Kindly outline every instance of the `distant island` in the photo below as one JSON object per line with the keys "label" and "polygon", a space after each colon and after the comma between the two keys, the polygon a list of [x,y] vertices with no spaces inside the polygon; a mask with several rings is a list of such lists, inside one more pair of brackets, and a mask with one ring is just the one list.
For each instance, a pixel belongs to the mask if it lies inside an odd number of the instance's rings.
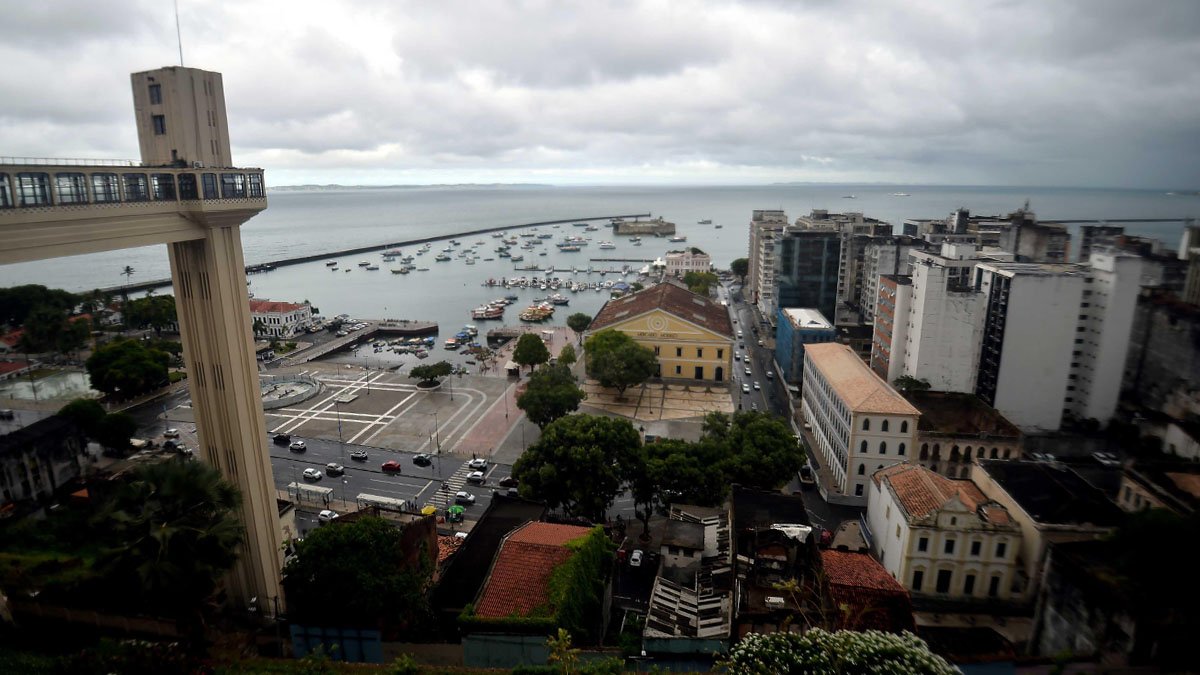
{"label": "distant island", "polygon": [[553,188],[555,185],[522,183],[521,184],[499,183],[480,184],[475,183],[457,184],[400,185],[349,185],[331,184],[319,185],[315,184],[274,186],[269,189],[273,191],[329,191],[362,190],[422,189],[483,189],[506,188]]}

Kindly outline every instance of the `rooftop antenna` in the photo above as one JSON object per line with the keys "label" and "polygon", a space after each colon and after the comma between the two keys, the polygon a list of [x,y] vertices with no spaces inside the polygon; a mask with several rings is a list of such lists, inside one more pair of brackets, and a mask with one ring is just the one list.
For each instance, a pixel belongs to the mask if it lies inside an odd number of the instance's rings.
{"label": "rooftop antenna", "polygon": [[178,0],[175,0],[174,4],[176,24],[177,34],[177,40],[179,55],[180,67],[184,67],[184,63],[182,47],[181,33],[180,28],[179,11]]}

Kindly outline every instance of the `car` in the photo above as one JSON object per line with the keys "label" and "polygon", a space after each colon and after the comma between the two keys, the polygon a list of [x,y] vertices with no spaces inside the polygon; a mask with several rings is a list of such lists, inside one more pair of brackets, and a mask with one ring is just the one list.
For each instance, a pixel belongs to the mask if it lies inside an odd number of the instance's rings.
{"label": "car", "polygon": [[750,393],[750,389],[749,385],[745,384],[742,385],[742,390],[744,394],[748,394]]}
{"label": "car", "polygon": [[316,481],[321,479],[323,475],[318,469],[312,468],[308,468],[303,471],[303,477],[307,480],[312,480]]}
{"label": "car", "polygon": [[482,484],[485,480],[483,471],[474,471],[469,473],[466,479],[469,482],[480,484]]}
{"label": "car", "polygon": [[758,409],[757,403],[755,402],[753,403],[752,404],[752,409],[753,411],[757,411]]}
{"label": "car", "polygon": [[432,456],[427,453],[421,453],[414,456],[412,460],[415,465],[423,467],[427,467],[432,465]]}
{"label": "car", "polygon": [[306,448],[306,443],[302,440],[293,441],[289,446],[289,449],[294,452],[305,452]]}
{"label": "car", "polygon": [[757,342],[758,346],[762,347],[765,344],[763,340],[761,339],[760,338]]}
{"label": "car", "polygon": [[176,439],[180,437],[180,433],[178,429],[174,428],[170,428],[164,431],[163,436],[170,439]]}
{"label": "car", "polygon": [[352,460],[359,461],[365,461],[369,459],[369,455],[367,451],[362,449],[356,449],[350,451],[349,456]]}
{"label": "car", "polygon": [[390,460],[381,464],[381,471],[388,473],[400,473],[402,470],[400,463],[394,460]]}
{"label": "car", "polygon": [[279,445],[289,445],[291,442],[291,437],[289,434],[279,433],[274,435],[272,439],[274,444]]}
{"label": "car", "polygon": [[327,509],[323,509],[318,514],[318,521],[325,523],[326,522],[330,522],[340,517],[340,515],[334,511]]}
{"label": "car", "polygon": [[503,478],[499,480],[498,485],[505,488],[514,488],[519,486],[519,480],[511,475]]}
{"label": "car", "polygon": [[735,361],[741,361],[741,354],[739,353],[735,353]]}
{"label": "car", "polygon": [[476,499],[475,495],[462,491],[458,491],[455,496],[455,503],[469,505],[474,504]]}
{"label": "car", "polygon": [[463,532],[455,532],[453,536],[455,539],[464,540],[468,537],[469,532]]}
{"label": "car", "polygon": [[344,475],[345,471],[344,466],[333,462],[331,462],[326,464],[325,470],[326,474],[332,477]]}
{"label": "car", "polygon": [[810,485],[815,482],[811,468],[808,464],[801,466],[798,474],[801,483],[804,484]]}
{"label": "car", "polygon": [[761,389],[760,386],[759,382],[755,381],[754,383],[753,381],[753,389],[757,391]]}
{"label": "car", "polygon": [[349,334],[344,330],[340,330],[335,333],[335,336],[339,338],[344,337],[345,337]]}
{"label": "car", "polygon": [[473,470],[483,470],[487,468],[488,464],[488,460],[484,458],[474,458],[468,462],[468,467]]}
{"label": "car", "polygon": [[774,376],[773,371],[769,371],[765,373],[768,380],[773,380]]}
{"label": "car", "polygon": [[0,410],[0,419],[8,420],[12,420],[15,418],[15,414],[13,410],[9,409]]}
{"label": "car", "polygon": [[752,375],[752,372],[750,367],[746,367],[744,371],[745,375],[748,377]]}
{"label": "car", "polygon": [[182,447],[178,441],[171,439],[167,439],[169,440],[164,441],[161,447],[165,451],[170,451],[174,452],[179,450],[180,447]]}
{"label": "car", "polygon": [[738,330],[737,337],[740,338],[738,339],[743,338],[743,332],[742,330]]}
{"label": "car", "polygon": [[636,549],[631,554],[629,560],[629,565],[636,568],[641,566],[644,558],[644,552],[640,549]]}

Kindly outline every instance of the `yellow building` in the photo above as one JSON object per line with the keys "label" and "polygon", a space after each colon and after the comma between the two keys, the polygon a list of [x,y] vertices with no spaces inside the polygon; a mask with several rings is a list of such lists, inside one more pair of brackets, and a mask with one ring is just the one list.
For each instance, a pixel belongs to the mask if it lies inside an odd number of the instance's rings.
{"label": "yellow building", "polygon": [[656,353],[659,363],[659,377],[666,379],[724,383],[731,379],[734,341],[732,325],[727,309],[710,298],[692,292],[674,283],[665,282],[641,291],[607,302],[596,316],[585,335],[590,335],[605,329],[619,330]]}

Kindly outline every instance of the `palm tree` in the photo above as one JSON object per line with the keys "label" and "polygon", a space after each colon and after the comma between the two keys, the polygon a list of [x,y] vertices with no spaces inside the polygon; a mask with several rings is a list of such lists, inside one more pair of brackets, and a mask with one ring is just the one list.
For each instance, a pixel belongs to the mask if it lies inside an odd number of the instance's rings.
{"label": "palm tree", "polygon": [[141,609],[176,618],[182,633],[190,638],[194,647],[203,645],[204,610],[220,579],[234,565],[244,532],[238,517],[242,494],[212,467],[197,461],[170,461],[136,468],[130,481],[121,486],[99,515],[99,522],[109,534],[111,545],[97,560],[97,568],[115,589],[122,589]]}
{"label": "palm tree", "polygon": [[127,285],[129,284],[130,278],[135,271],[135,269],[131,266],[127,265],[122,270],[121,274],[125,275],[127,279],[126,284]]}

